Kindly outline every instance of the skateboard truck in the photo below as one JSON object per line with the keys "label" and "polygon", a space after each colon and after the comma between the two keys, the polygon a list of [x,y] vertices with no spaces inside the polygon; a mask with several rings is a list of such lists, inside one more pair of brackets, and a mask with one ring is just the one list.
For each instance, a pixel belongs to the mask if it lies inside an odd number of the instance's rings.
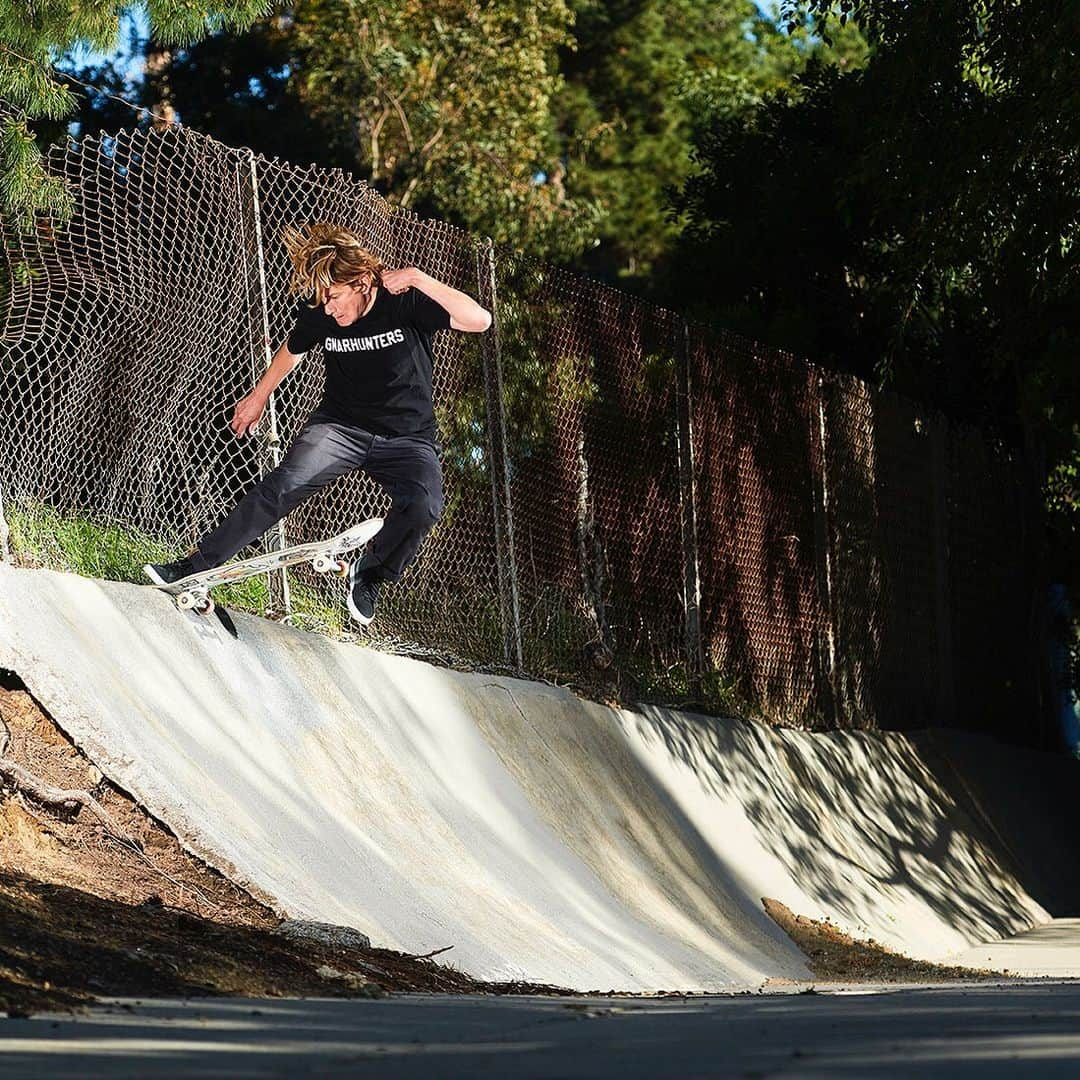
{"label": "skateboard truck", "polygon": [[311,564],[314,570],[321,574],[333,572],[338,576],[344,578],[349,574],[350,562],[341,559],[326,555],[320,555],[313,558]]}
{"label": "skateboard truck", "polygon": [[201,593],[193,591],[186,591],[177,595],[176,602],[178,609],[186,611],[190,610],[206,618],[214,612],[215,605],[208,593]]}

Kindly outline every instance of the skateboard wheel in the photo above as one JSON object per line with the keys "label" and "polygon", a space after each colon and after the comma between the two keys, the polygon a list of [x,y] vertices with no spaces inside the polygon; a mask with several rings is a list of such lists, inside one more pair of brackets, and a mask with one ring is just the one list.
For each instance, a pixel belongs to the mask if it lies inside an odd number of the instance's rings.
{"label": "skateboard wheel", "polygon": [[336,572],[338,577],[343,578],[347,578],[350,570],[350,563],[344,560],[338,560],[336,564]]}
{"label": "skateboard wheel", "polygon": [[312,561],[312,565],[315,571],[319,573],[326,573],[337,568],[337,562],[326,555],[318,555]]}
{"label": "skateboard wheel", "polygon": [[195,611],[202,617],[208,617],[213,614],[215,607],[214,601],[210,597],[206,597],[204,601],[195,607]]}
{"label": "skateboard wheel", "polygon": [[188,592],[182,592],[177,596],[176,603],[178,608],[185,611],[193,609],[197,606],[198,598],[194,593]]}

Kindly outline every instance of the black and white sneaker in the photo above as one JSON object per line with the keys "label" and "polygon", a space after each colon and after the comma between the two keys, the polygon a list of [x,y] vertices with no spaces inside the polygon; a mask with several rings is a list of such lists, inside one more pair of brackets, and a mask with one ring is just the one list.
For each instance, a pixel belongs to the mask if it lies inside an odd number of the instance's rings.
{"label": "black and white sneaker", "polygon": [[367,627],[373,619],[382,582],[372,570],[365,570],[360,567],[360,560],[356,560],[350,568],[347,602],[348,609],[353,618],[362,626]]}
{"label": "black and white sneaker", "polygon": [[187,556],[170,563],[158,564],[146,564],[143,568],[144,572],[155,584],[162,585],[171,584],[183,578],[199,572],[204,568],[191,556]]}

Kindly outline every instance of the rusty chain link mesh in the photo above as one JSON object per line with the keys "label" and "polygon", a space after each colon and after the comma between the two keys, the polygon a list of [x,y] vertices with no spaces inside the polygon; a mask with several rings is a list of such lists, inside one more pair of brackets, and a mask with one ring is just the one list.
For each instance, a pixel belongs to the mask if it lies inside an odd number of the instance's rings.
{"label": "rusty chain link mesh", "polygon": [[648,685],[665,672],[685,667],[682,562],[680,534],[675,365],[676,317],[613,289],[512,253],[498,252],[498,306],[515,562],[526,668],[556,674],[601,667],[616,655],[637,685]]}
{"label": "rusty chain link mesh", "polygon": [[694,327],[689,344],[702,606],[703,649],[709,666],[732,675],[741,698],[757,703],[767,715],[790,718],[809,726],[822,726],[832,719],[822,681],[825,623],[822,610],[823,580],[817,569],[818,541],[814,488],[818,421],[815,394],[816,376],[810,365],[731,335]]}
{"label": "rusty chain link mesh", "polygon": [[878,614],[884,610],[886,593],[875,485],[877,448],[874,431],[876,393],[853,377],[827,372],[821,378],[819,405],[819,443],[822,447],[822,508],[828,519],[825,573],[831,602],[826,629],[826,647],[830,649],[831,692],[840,714],[848,717],[853,726],[873,726],[880,689],[878,674],[882,661],[882,637]]}
{"label": "rusty chain link mesh", "polygon": [[[50,150],[46,167],[68,181],[77,203],[72,222],[24,237],[5,223],[0,288],[0,492],[8,509],[46,506],[129,528],[179,550],[187,548],[278,460],[321,394],[322,357],[316,348],[278,390],[262,438],[235,440],[226,422],[292,324],[297,302],[286,294],[288,264],[279,238],[284,225],[326,219],[348,226],[392,266],[415,265],[476,297],[497,316],[485,335],[437,334],[435,400],[443,447],[446,511],[401,585],[388,589],[376,626],[389,644],[591,685],[608,680],[637,697],[741,707],[782,722],[862,727],[954,723],[1023,735],[1036,698],[1033,654],[1016,643],[1030,625],[1036,577],[1024,569],[1036,548],[1024,529],[1025,479],[1017,462],[926,409],[734,336],[687,325],[675,314],[578,276],[398,210],[348,174],[266,160],[182,128],[88,139]],[[264,541],[296,543],[328,536],[388,508],[386,495],[361,473],[337,481],[297,510]],[[288,579],[329,604],[342,605],[341,585],[301,568]]]}
{"label": "rusty chain link mesh", "polygon": [[178,541],[189,540],[229,507],[234,491],[258,477],[260,465],[253,445],[227,438],[222,421],[231,404],[249,387],[254,362],[239,183],[241,156],[217,143],[171,130],[161,135],[131,134],[87,140],[78,146],[53,148],[45,163],[52,174],[65,177],[76,200],[75,216],[67,227],[54,229],[44,222],[30,238],[4,227],[3,364],[2,380],[3,482],[10,500],[35,499],[82,510]]}
{"label": "rusty chain link mesh", "polygon": [[950,668],[947,613],[941,603],[948,595],[944,577],[947,542],[942,466],[946,428],[940,415],[897,396],[879,393],[849,377],[831,375],[823,380],[823,409],[826,450],[825,487],[828,499],[833,618],[837,640],[844,643],[834,665],[834,688],[841,712],[887,726],[924,726],[940,722],[951,709],[947,673]]}

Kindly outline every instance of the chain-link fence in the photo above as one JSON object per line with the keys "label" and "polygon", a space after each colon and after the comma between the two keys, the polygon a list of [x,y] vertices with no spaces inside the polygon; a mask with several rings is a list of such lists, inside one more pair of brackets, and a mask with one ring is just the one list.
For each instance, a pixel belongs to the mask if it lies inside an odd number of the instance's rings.
{"label": "chain-link fence", "polygon": [[[352,228],[392,266],[415,265],[479,298],[497,317],[486,335],[438,334],[435,397],[443,447],[447,510],[401,585],[389,590],[377,624],[381,635],[472,662],[567,680],[642,698],[737,705],[778,721],[815,726],[908,726],[945,722],[1024,735],[1038,706],[1031,639],[1037,543],[1024,524],[1024,479],[1016,462],[929,411],[787,355],[696,326],[626,294],[391,207],[364,184],[338,171],[293,167],[178,128],[89,139],[51,150],[47,168],[68,180],[77,202],[72,222],[26,237],[5,225],[0,302],[0,491],[7,507],[47,506],[130,528],[182,551],[278,460],[320,395],[323,360],[316,349],[276,393],[262,440],[235,440],[226,421],[290,328],[296,302],[287,295],[288,264],[279,237],[285,224],[329,219]],[[343,477],[293,513],[265,542],[272,545],[324,538],[387,508],[387,499],[369,478]],[[340,604],[337,586],[300,570],[280,579],[274,602],[289,607],[289,580]]]}

